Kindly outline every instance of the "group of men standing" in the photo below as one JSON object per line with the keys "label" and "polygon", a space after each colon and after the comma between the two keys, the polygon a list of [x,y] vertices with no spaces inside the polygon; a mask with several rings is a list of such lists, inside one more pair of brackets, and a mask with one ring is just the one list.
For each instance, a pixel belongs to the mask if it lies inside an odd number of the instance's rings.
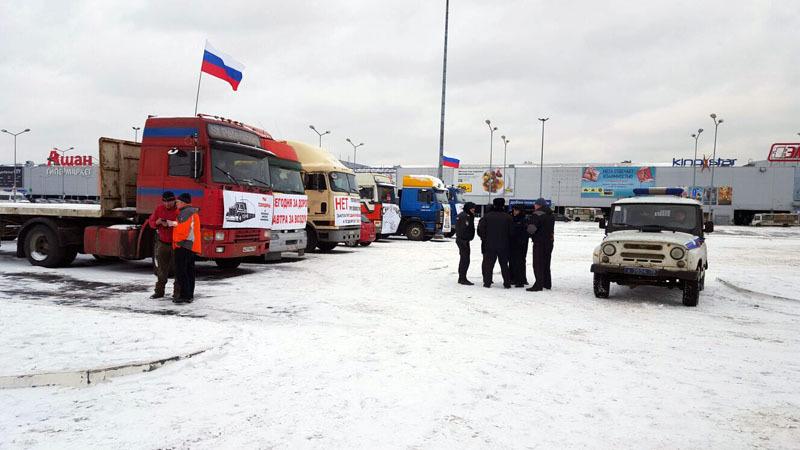
{"label": "group of men standing", "polygon": [[[483,215],[479,222],[477,233],[481,240],[483,286],[489,288],[493,284],[492,276],[495,265],[499,260],[504,288],[523,287],[529,284],[526,275],[526,257],[528,250],[528,239],[533,242],[533,267],[535,282],[527,291],[539,291],[552,288],[550,269],[550,264],[553,247],[555,218],[545,199],[540,198],[535,201],[533,214],[526,215],[521,205],[513,205],[510,215],[506,210],[504,198],[493,199],[491,210]],[[462,212],[457,216],[456,227],[456,241],[460,255],[458,284],[474,285],[466,278],[470,260],[470,243],[476,234],[474,225],[476,205],[467,201]]]}
{"label": "group of men standing", "polygon": [[157,231],[154,250],[156,283],[152,299],[163,298],[170,273],[174,271],[175,280],[173,287],[172,301],[177,304],[191,303],[194,297],[195,279],[195,254],[201,253],[200,222],[197,208],[191,205],[192,200],[190,194],[182,193],[176,198],[173,192],[167,191],[162,194],[162,202],[150,216],[147,222],[149,226]]}

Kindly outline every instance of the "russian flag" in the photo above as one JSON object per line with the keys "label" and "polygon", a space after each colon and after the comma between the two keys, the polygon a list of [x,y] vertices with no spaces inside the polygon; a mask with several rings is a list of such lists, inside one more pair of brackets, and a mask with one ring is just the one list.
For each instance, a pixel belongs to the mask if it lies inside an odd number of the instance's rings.
{"label": "russian flag", "polygon": [[442,165],[446,167],[457,168],[459,168],[460,164],[460,160],[455,158],[444,156],[442,158]]}
{"label": "russian flag", "polygon": [[201,71],[226,81],[231,84],[234,91],[236,91],[243,75],[244,65],[234,59],[228,55],[215,49],[208,41],[206,41],[202,64]]}

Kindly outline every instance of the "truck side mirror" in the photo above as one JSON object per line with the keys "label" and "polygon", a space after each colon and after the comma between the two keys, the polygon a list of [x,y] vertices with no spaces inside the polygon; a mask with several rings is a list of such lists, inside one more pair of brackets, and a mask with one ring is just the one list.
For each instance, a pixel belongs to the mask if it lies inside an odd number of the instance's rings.
{"label": "truck side mirror", "polygon": [[706,221],[704,225],[704,232],[706,233],[710,233],[714,232],[714,225],[713,221]]}
{"label": "truck side mirror", "polygon": [[598,221],[598,225],[600,229],[606,229],[607,227],[607,223],[605,218],[600,218]]}

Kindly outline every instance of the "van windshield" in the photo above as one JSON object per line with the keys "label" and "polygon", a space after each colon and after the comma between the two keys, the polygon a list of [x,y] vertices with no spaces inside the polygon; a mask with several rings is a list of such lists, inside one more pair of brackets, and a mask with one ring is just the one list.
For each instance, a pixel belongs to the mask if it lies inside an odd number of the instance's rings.
{"label": "van windshield", "polygon": [[331,172],[329,176],[331,184],[331,190],[339,192],[358,193],[358,187],[355,176],[354,174],[349,174],[341,172]]}
{"label": "van windshield", "polygon": [[699,234],[701,228],[700,223],[699,208],[693,205],[671,204],[625,204],[613,206],[612,225],[615,229],[627,228],[638,229],[646,229],[655,231],[666,230],[681,231],[694,234]]}
{"label": "van windshield", "polygon": [[213,181],[217,183],[243,185],[258,186],[266,188],[270,188],[270,172],[267,152],[253,148],[252,150],[219,144],[214,144],[211,149]]}

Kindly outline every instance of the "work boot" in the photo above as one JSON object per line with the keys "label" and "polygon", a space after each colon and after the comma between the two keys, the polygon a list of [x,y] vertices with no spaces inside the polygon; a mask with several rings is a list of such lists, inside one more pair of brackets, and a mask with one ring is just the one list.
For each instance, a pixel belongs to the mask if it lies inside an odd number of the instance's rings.
{"label": "work boot", "polygon": [[457,281],[459,282],[458,283],[463,285],[467,285],[470,286],[475,284],[466,279],[461,279]]}
{"label": "work boot", "polygon": [[485,283],[482,285],[486,288],[490,288],[491,287],[491,283]]}
{"label": "work boot", "polygon": [[158,292],[153,294],[148,298],[152,299],[156,299],[163,298],[164,296],[163,291],[162,293],[158,293]]}
{"label": "work boot", "polygon": [[521,283],[517,283],[519,284],[515,284],[516,289],[517,288],[521,288],[525,287],[525,285]]}
{"label": "work boot", "polygon": [[513,286],[509,283],[504,283],[503,286],[505,289],[509,289]]}
{"label": "work boot", "polygon": [[537,292],[542,291],[542,287],[535,285],[534,285],[531,287],[526,289],[526,291],[533,292]]}

